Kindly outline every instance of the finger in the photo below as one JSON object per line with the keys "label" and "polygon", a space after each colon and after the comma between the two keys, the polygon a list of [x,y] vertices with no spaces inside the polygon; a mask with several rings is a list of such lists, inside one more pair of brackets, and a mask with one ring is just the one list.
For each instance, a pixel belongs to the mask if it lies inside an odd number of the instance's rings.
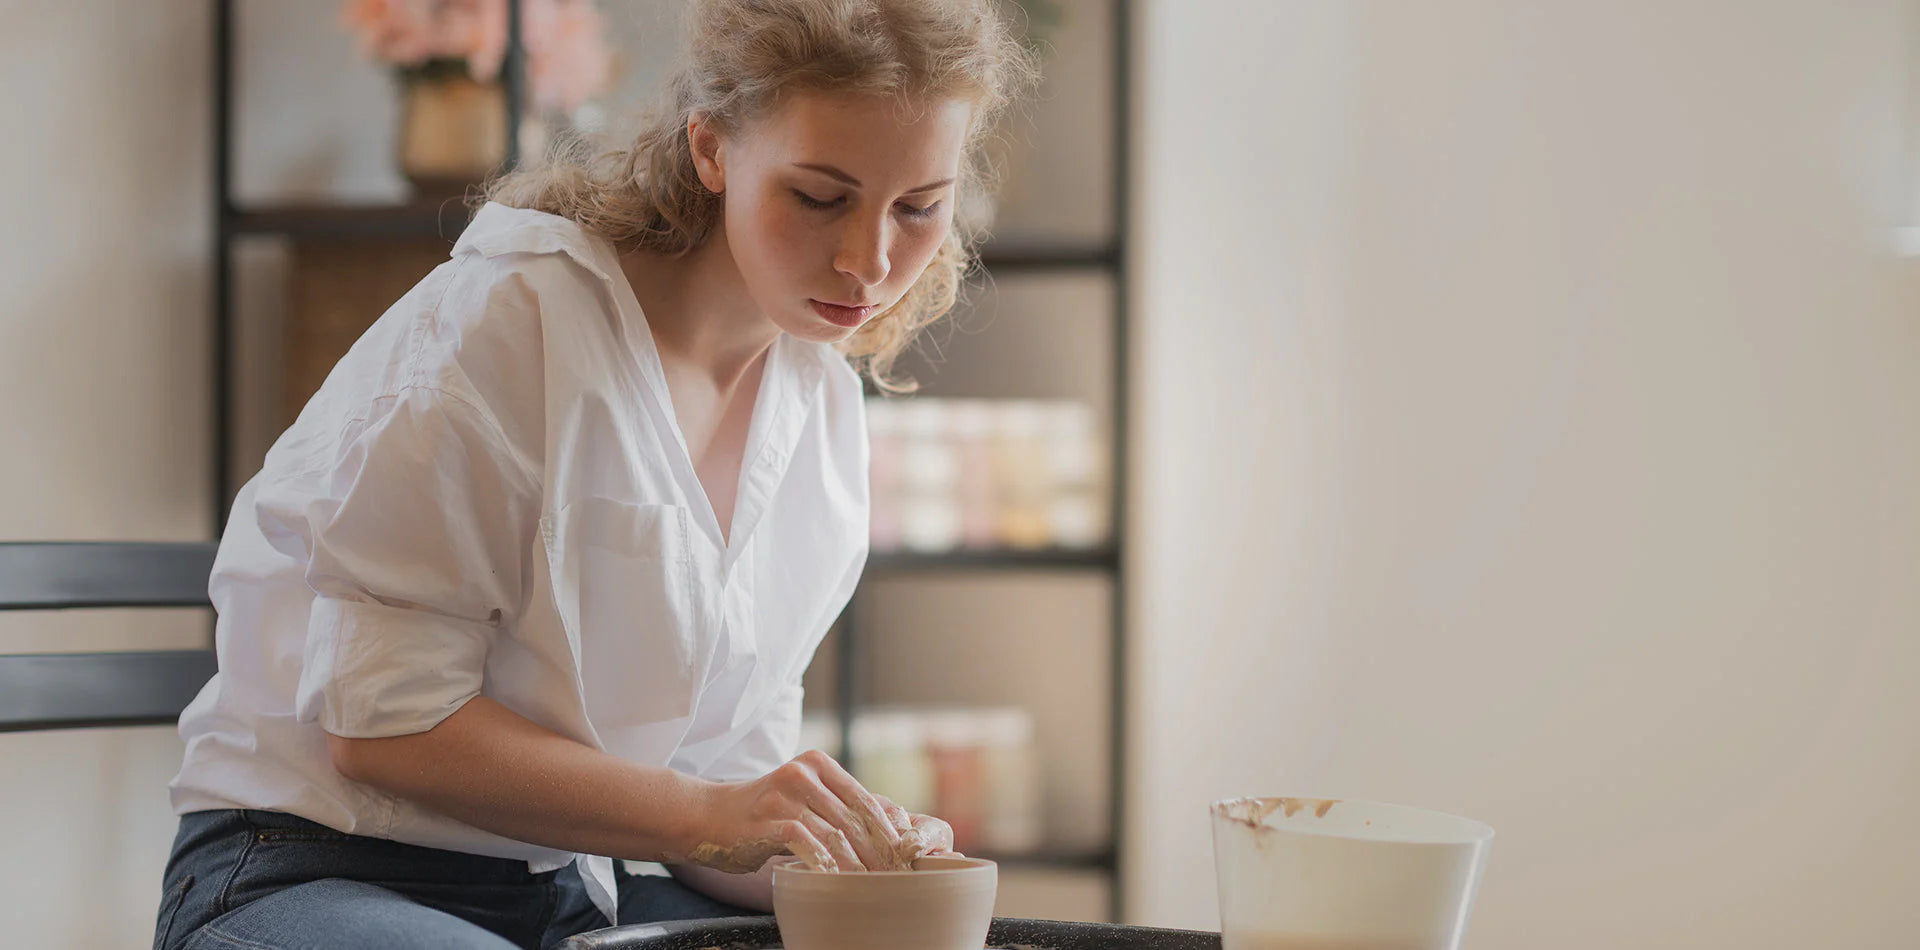
{"label": "finger", "polygon": [[908,811],[885,796],[874,793],[876,798],[893,827],[903,834],[912,830],[911,816]]}
{"label": "finger", "polygon": [[873,837],[876,846],[890,853],[899,840],[900,830],[888,817],[880,801],[837,762],[828,757],[820,766],[819,773],[823,783],[860,819],[868,834]]}
{"label": "finger", "polygon": [[838,870],[838,865],[827,848],[804,822],[795,820],[783,823],[782,837],[787,851],[800,859],[804,865],[813,870],[833,872]]}
{"label": "finger", "polygon": [[878,839],[870,820],[865,820],[822,784],[816,781],[804,800],[808,808],[845,837],[865,868],[872,870],[893,870],[894,845]]}
{"label": "finger", "polygon": [[838,763],[826,756],[813,762],[824,795],[832,798],[830,802],[814,804],[814,810],[842,829],[848,836],[861,859],[870,870],[897,870],[902,866],[897,856],[900,832],[888,818],[878,800]]}
{"label": "finger", "polygon": [[868,867],[855,850],[847,835],[816,813],[810,812],[801,819],[813,837],[824,846],[839,871],[863,871]]}
{"label": "finger", "polygon": [[[804,809],[804,814],[820,819],[818,823],[809,822],[809,828],[845,869],[885,868],[892,865],[892,848],[882,843],[876,845],[873,829],[826,785],[825,775],[835,771],[845,773],[829,756],[817,751],[810,751],[797,757],[784,769],[786,794]],[[836,845],[836,841],[846,842],[845,854]]]}
{"label": "finger", "polygon": [[[822,788],[817,794],[809,797],[807,804],[812,814],[821,819],[822,823],[846,843],[865,870],[892,870],[893,846],[876,840],[872,830],[837,798]],[[833,838],[823,837],[829,848],[833,847]]]}
{"label": "finger", "polygon": [[914,861],[930,853],[930,849],[922,832],[910,829],[902,835],[902,839],[896,852],[899,865],[909,869]]}
{"label": "finger", "polygon": [[925,815],[912,815],[913,830],[920,834],[928,848],[928,853],[934,853],[951,851],[954,845],[953,831],[948,823],[936,817]]}

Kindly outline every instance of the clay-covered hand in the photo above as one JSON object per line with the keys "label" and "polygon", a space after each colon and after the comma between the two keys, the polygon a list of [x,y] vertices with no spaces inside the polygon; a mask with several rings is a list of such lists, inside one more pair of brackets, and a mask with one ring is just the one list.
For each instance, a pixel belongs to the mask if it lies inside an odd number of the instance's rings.
{"label": "clay-covered hand", "polygon": [[933,816],[910,813],[883,795],[875,795],[900,837],[896,852],[897,859],[896,866],[900,869],[910,868],[913,861],[920,857],[939,854],[952,854],[954,840],[951,826],[946,822]]}
{"label": "clay-covered hand", "polygon": [[752,873],[776,855],[793,853],[811,868],[823,870],[859,870],[897,867],[902,832],[881,803],[829,755],[810,750],[759,779],[738,783],[718,783],[709,788],[702,810],[703,819],[697,842],[685,855],[670,856],[669,863],[691,863],[733,873]]}

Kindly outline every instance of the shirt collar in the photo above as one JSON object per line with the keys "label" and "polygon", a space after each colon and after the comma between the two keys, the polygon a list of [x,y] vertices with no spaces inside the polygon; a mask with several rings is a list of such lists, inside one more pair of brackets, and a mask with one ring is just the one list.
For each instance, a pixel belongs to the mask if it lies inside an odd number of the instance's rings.
{"label": "shirt collar", "polygon": [[[615,281],[613,275],[620,272],[618,254],[611,242],[569,219],[544,212],[487,202],[476,214],[454,246],[454,255],[468,249],[489,257],[515,253],[563,253],[601,279],[618,287],[625,281]],[[831,360],[844,360],[830,345],[783,341],[786,345],[775,350],[785,350],[792,369],[800,373],[802,391],[810,391],[819,384]],[[644,314],[635,314],[644,325]],[[657,365],[657,354],[651,362]]]}
{"label": "shirt collar", "polygon": [[455,256],[467,249],[491,257],[514,253],[550,254],[563,253],[603,280],[611,280],[611,273],[619,268],[617,255],[611,243],[569,219],[549,213],[488,202],[478,211],[452,249]]}
{"label": "shirt collar", "polygon": [[[490,257],[513,253],[564,254],[606,283],[629,331],[623,332],[662,425],[679,436],[658,355],[645,319],[619,265],[618,254],[612,243],[569,219],[552,214],[489,202],[481,208],[455,245],[454,255],[468,250]],[[828,345],[801,342],[784,336],[777,338],[770,353],[742,464],[743,472],[735,504],[732,536],[724,547],[729,570],[759,522],[785,472],[828,369],[828,359],[843,359]],[[704,493],[691,466],[683,439],[672,463],[687,493]],[[718,544],[718,522],[706,526]]]}

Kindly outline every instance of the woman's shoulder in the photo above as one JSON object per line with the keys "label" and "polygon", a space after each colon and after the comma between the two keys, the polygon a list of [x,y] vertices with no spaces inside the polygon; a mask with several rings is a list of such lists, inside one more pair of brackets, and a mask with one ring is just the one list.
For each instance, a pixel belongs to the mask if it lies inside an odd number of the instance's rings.
{"label": "woman's shoulder", "polygon": [[609,243],[571,220],[543,212],[489,203],[481,208],[455,245],[446,266],[452,271],[430,313],[430,330],[421,340],[453,351],[488,345],[523,357],[539,355],[552,320],[606,322],[613,314],[593,314],[613,307],[610,272],[618,268],[618,256]]}
{"label": "woman's shoulder", "polygon": [[583,228],[559,216],[489,203],[480,210],[443,263],[389,310],[348,356],[332,385],[349,402],[376,403],[402,390],[429,390],[487,408],[499,416],[539,416],[538,404],[557,319],[576,328],[560,333],[561,340],[581,336],[576,326],[591,324],[610,298],[600,288],[601,250]]}
{"label": "woman's shoulder", "polygon": [[618,255],[609,241],[569,218],[541,211],[488,202],[478,210],[452,249],[452,259],[484,272],[504,275],[534,272],[553,279],[571,278],[574,283],[611,280],[612,272],[618,269]]}

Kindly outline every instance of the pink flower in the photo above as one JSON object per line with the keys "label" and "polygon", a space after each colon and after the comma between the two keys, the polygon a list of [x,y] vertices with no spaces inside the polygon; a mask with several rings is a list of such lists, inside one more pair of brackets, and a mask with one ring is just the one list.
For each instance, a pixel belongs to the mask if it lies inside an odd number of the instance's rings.
{"label": "pink flower", "polygon": [[528,4],[526,31],[529,88],[537,108],[571,112],[607,85],[611,72],[611,56],[603,40],[604,22],[598,9],[588,0],[553,0]]}
{"label": "pink flower", "polygon": [[[497,76],[503,63],[507,43],[508,21],[506,0],[476,0],[477,14],[467,56],[470,75],[478,81],[490,81]],[[523,20],[531,16],[531,11],[523,4]]]}
{"label": "pink flower", "polygon": [[[499,76],[507,41],[507,0],[345,0],[341,20],[359,36],[365,53],[405,69],[419,66],[431,59],[463,60],[475,80],[487,82]],[[572,111],[606,87],[611,75],[611,55],[604,41],[604,21],[591,0],[522,0],[523,29],[528,87],[534,109]]]}
{"label": "pink flower", "polygon": [[404,67],[418,65],[433,55],[435,40],[428,0],[348,0],[342,12],[343,23],[358,33],[365,53]]}

